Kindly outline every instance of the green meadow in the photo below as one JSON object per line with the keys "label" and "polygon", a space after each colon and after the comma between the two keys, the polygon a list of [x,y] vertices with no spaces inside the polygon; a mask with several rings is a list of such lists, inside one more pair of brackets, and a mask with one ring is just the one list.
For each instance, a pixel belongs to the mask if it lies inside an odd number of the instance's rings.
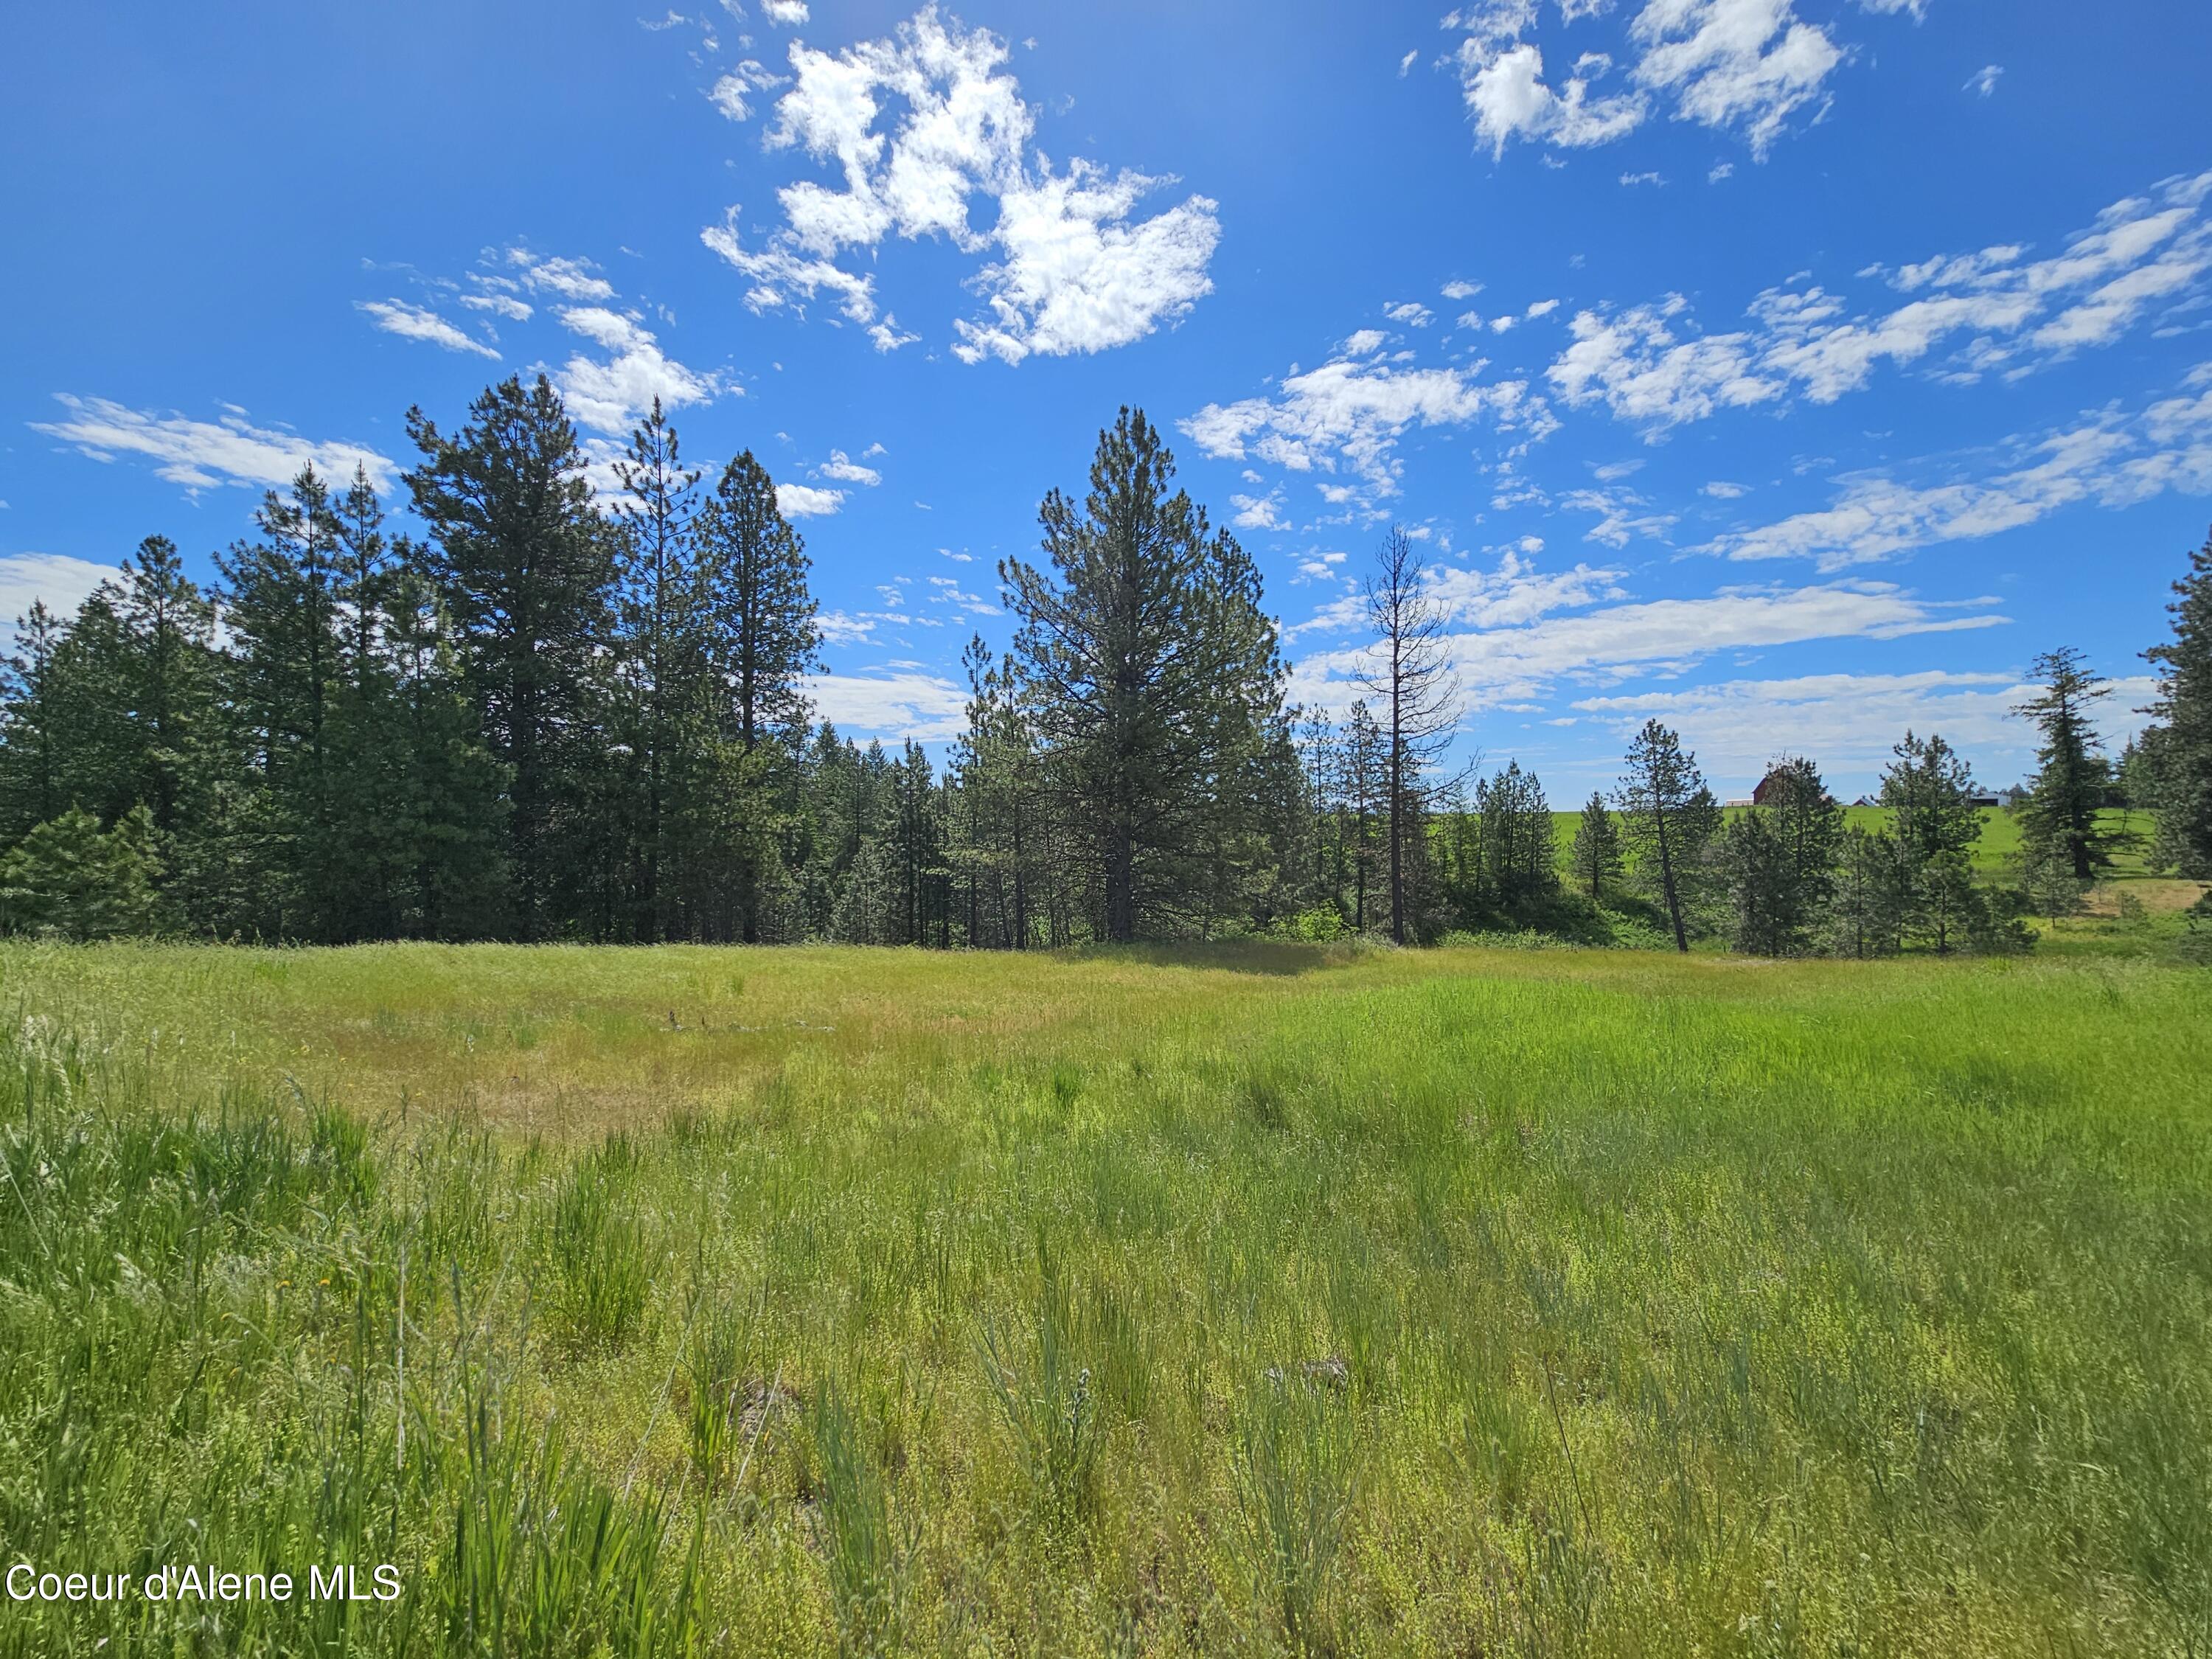
{"label": "green meadow", "polygon": [[2115,954],[1866,963],[1623,952],[1292,947],[990,956],[896,951],[380,946],[315,951],[14,944],[0,965],[0,1550],[43,1571],[291,1573],[341,1563],[396,1568],[394,1599],[0,1601],[0,1653],[322,1654],[2180,1655],[2212,1647],[2212,974]]}

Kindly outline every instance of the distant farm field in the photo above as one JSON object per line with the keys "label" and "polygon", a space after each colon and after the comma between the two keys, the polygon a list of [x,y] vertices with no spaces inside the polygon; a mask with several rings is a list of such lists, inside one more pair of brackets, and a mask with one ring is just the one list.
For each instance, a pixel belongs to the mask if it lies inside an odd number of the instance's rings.
{"label": "distant farm field", "polygon": [[397,1567],[394,1601],[0,1602],[0,1653],[2172,1654],[2212,1649],[2212,975],[2140,959],[1796,962],[1654,953],[1224,948],[1210,952],[945,957],[909,951],[375,947],[329,951],[0,945],[0,1544],[10,1564],[138,1574],[191,1561],[262,1574],[341,1561]]}

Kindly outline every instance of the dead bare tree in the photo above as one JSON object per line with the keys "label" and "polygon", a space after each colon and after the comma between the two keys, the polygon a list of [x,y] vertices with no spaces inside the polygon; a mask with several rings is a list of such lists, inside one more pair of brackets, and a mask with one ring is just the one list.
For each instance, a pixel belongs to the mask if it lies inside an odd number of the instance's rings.
{"label": "dead bare tree", "polygon": [[1379,703],[1386,720],[1389,793],[1388,857],[1391,934],[1401,945],[1407,941],[1406,854],[1409,835],[1420,833],[1431,788],[1425,770],[1446,748],[1459,723],[1460,689],[1448,655],[1444,613],[1429,587],[1425,562],[1403,527],[1394,526],[1386,535],[1364,585],[1368,621],[1376,635],[1370,668],[1358,678]]}

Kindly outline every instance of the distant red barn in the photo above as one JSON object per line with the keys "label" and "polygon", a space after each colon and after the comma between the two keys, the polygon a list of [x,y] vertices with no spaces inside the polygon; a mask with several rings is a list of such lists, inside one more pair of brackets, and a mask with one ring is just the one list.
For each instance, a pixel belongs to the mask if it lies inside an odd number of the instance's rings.
{"label": "distant red barn", "polygon": [[[1781,774],[1771,771],[1764,776],[1754,790],[1751,799],[1755,805],[1767,805],[1778,797],[1782,786]],[[1823,804],[1832,804],[1832,797],[1823,793]]]}

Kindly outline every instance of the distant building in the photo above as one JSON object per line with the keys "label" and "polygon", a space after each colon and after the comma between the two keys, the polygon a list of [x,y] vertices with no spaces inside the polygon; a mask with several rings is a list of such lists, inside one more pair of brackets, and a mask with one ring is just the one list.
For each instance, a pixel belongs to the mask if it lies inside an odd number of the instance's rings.
{"label": "distant building", "polygon": [[[1769,771],[1756,787],[1750,801],[1745,805],[1767,805],[1779,787],[1779,774]],[[1832,797],[1823,793],[1823,804],[1833,805]]]}

